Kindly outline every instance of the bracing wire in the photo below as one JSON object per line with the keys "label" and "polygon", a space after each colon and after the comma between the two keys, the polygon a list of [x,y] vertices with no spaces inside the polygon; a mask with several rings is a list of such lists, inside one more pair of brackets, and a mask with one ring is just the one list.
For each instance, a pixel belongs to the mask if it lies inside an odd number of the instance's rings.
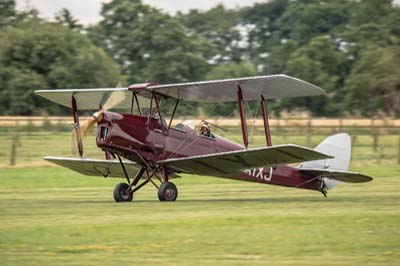
{"label": "bracing wire", "polygon": [[253,117],[252,122],[251,133],[250,131],[249,142],[250,144],[254,144],[254,130],[256,125],[256,121],[261,105],[260,103],[258,104],[254,114],[250,107],[248,103],[246,101],[246,105],[250,112],[252,117]]}

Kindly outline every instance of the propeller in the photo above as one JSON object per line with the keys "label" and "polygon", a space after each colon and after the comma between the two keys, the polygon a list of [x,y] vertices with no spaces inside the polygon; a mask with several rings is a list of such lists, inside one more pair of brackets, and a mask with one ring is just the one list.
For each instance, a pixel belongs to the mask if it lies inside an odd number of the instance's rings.
{"label": "propeller", "polygon": [[[80,127],[80,135],[78,136],[75,130],[73,131],[75,135],[73,139],[75,140],[75,145],[72,146],[74,147],[78,146],[78,150],[80,144],[85,136],[87,136],[96,123],[101,122],[104,116],[104,112],[116,106],[125,100],[126,95],[125,95],[124,91],[114,91],[104,95],[99,105],[100,107],[98,111],[92,114],[92,116],[88,117],[84,123]],[[74,153],[74,148],[73,150]]]}

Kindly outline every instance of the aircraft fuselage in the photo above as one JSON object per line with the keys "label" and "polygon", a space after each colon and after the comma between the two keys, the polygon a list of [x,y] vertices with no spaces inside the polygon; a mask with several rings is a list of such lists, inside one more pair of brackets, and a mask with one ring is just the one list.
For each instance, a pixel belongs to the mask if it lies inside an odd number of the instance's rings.
{"label": "aircraft fuselage", "polygon": [[[185,126],[171,127],[168,131],[168,125],[157,118],[145,116],[108,112],[104,112],[103,120],[98,123],[96,142],[98,147],[106,151],[114,153],[141,164],[143,159],[153,163],[162,160],[215,153],[240,150],[245,147],[219,136],[212,138],[201,136],[194,130]],[[315,179],[299,171],[298,168],[286,165],[279,166],[249,169],[233,174],[218,176],[220,177],[253,182],[291,187],[295,187],[316,190],[320,190],[321,182],[319,179]]]}

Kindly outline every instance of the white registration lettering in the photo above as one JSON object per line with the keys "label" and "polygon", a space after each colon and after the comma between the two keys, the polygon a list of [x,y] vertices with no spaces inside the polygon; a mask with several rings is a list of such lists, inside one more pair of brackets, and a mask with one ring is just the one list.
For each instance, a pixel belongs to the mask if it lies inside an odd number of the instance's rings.
{"label": "white registration lettering", "polygon": [[258,172],[256,176],[256,178],[264,179],[263,172],[263,168],[258,168]]}
{"label": "white registration lettering", "polygon": [[243,172],[258,179],[264,180],[269,182],[270,180],[271,182],[273,172],[273,168],[271,166],[269,170],[269,175],[265,175],[263,172],[264,168],[261,168],[245,169]]}
{"label": "white registration lettering", "polygon": [[270,166],[269,172],[269,176],[267,176],[269,177],[265,176],[265,180],[267,181],[271,181],[272,177],[273,168],[271,167]]}

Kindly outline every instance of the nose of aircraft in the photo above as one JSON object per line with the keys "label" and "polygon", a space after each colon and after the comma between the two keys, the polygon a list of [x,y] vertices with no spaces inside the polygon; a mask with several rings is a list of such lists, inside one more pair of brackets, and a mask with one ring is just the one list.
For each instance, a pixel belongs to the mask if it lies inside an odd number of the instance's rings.
{"label": "nose of aircraft", "polygon": [[98,111],[94,113],[93,112],[92,118],[93,118],[96,123],[97,121],[97,123],[102,121],[104,115],[104,111],[102,110],[100,110]]}

